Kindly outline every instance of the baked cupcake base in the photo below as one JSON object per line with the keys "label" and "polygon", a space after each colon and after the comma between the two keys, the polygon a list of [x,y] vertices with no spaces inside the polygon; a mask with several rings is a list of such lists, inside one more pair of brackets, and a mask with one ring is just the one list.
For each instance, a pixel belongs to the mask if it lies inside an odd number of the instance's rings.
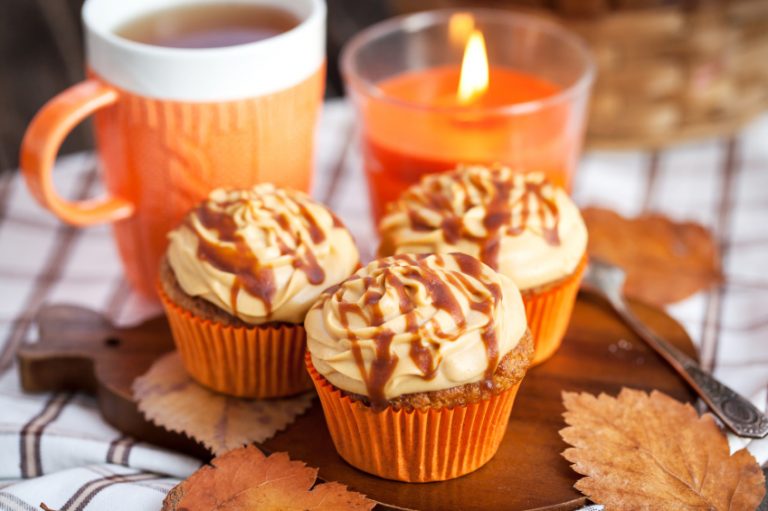
{"label": "baked cupcake base", "polygon": [[302,325],[284,324],[248,325],[204,300],[186,295],[178,283],[169,264],[164,260],[161,269],[158,293],[166,313],[175,343],[188,374],[199,383],[217,392],[242,398],[272,398],[293,395],[310,389],[312,384],[304,368],[304,355],[306,347],[306,334]]}
{"label": "baked cupcake base", "polygon": [[555,353],[561,344],[568,327],[582,277],[587,264],[586,254],[573,273],[553,283],[521,291],[522,298],[525,306],[528,325],[534,340],[535,350],[532,365],[537,365],[545,361]]}
{"label": "baked cupcake base", "polygon": [[333,385],[317,372],[312,363],[310,353],[306,354],[306,365],[321,401],[329,430],[338,453],[349,463],[359,469],[383,478],[409,482],[430,482],[456,478],[476,470],[489,461],[497,451],[504,435],[513,403],[533,351],[532,337],[527,332],[515,348],[503,358],[494,376],[494,386],[490,390],[480,383],[469,384],[446,390],[407,395],[392,401],[383,411],[372,408],[364,397],[346,393]]}

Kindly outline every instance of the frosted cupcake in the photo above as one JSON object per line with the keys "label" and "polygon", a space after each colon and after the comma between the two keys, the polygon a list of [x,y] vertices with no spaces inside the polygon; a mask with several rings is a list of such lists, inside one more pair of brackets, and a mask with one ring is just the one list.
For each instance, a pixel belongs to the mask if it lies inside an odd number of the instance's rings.
{"label": "frosted cupcake", "polygon": [[473,256],[513,280],[521,291],[535,345],[534,365],[550,357],[559,347],[567,329],[586,261],[587,231],[579,210],[564,191],[549,183],[541,173],[518,173],[504,167],[462,166],[451,172],[429,175],[403,193],[399,200],[391,204],[379,227],[382,241],[379,252],[382,256],[405,253],[441,253],[462,252]]}
{"label": "frosted cupcake", "polygon": [[472,257],[463,254],[438,255],[400,255],[374,261],[322,295],[306,316],[307,344],[307,366],[320,397],[331,436],[340,455],[353,466],[381,477],[412,482],[438,481],[457,477],[482,467],[494,455],[502,439],[517,390],[530,363],[532,344],[520,295],[513,282]]}
{"label": "frosted cupcake", "polygon": [[180,226],[169,234],[169,245],[160,276],[160,294],[178,350],[190,375],[204,385],[222,393],[244,397],[279,397],[307,390],[311,385],[304,369],[305,334],[303,323],[308,310],[323,290],[344,280],[359,266],[358,252],[349,232],[329,210],[300,192],[279,189],[270,184],[262,184],[246,190],[214,190],[209,197],[190,212]]}

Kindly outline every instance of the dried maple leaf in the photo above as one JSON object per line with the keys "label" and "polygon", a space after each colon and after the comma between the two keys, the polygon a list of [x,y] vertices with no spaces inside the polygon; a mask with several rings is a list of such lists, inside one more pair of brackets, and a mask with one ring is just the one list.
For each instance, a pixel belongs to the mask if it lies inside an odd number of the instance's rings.
{"label": "dried maple leaf", "polygon": [[171,353],[157,360],[148,372],[135,380],[133,386],[134,397],[138,403],[139,410],[151,421],[169,430],[185,434],[205,445],[216,455],[252,442],[262,442],[287,426],[298,416],[309,408],[313,397],[311,393],[285,399],[249,400],[225,396],[206,389],[195,382],[187,375],[178,353]]}
{"label": "dried maple leaf", "polygon": [[563,454],[575,471],[588,477],[580,479],[575,486],[592,500],[605,506],[607,510],[661,509],[666,510],[753,511],[760,503],[765,493],[763,474],[752,455],[744,448],[731,456],[726,438],[717,427],[711,415],[706,414],[699,418],[693,408],[655,390],[649,395],[642,391],[623,389],[617,398],[602,394],[598,397],[585,393],[564,393],[565,421],[569,426],[560,431],[562,438],[573,447],[565,450]]}
{"label": "dried maple leaf", "polygon": [[311,489],[316,480],[318,470],[298,461],[291,461],[286,453],[277,453],[266,457],[255,446],[247,446],[229,452],[213,460],[210,466],[203,467],[171,491],[164,501],[162,511],[219,511],[252,509],[262,511],[280,510],[285,511],[352,511],[372,509],[376,503],[361,494],[347,490],[346,486],[338,483],[326,483],[318,485]]}
{"label": "dried maple leaf", "polygon": [[719,251],[710,231],[698,224],[690,222],[675,222],[661,215],[646,215],[630,220],[610,210],[598,208],[587,208],[582,212],[589,231],[589,254],[621,266],[627,273],[625,292],[629,295],[647,302],[662,305],[681,300],[720,281],[721,277]]}

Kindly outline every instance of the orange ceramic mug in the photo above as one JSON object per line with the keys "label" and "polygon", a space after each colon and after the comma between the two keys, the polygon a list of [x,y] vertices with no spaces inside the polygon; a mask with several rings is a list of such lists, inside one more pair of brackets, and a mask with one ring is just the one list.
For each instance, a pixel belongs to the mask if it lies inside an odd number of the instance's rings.
{"label": "orange ceramic mug", "polygon": [[[113,31],[126,22],[158,9],[203,2],[198,0],[86,0],[83,9],[89,78],[59,94],[43,107],[28,127],[21,150],[21,164],[28,186],[39,202],[66,222],[80,226],[113,221],[115,237],[128,279],[143,295],[153,296],[158,265],[166,246],[166,233],[178,224],[187,210],[217,186],[246,187],[265,180],[304,191],[310,188],[313,153],[313,136],[323,92],[325,61],[324,55],[326,6],[322,0],[238,0],[242,3],[277,6],[293,13],[301,22],[289,31],[259,42],[218,48],[182,49],[141,44],[119,37]],[[60,144],[73,127],[93,113],[96,137],[107,194],[106,198],[71,203],[55,193],[51,173]]]}

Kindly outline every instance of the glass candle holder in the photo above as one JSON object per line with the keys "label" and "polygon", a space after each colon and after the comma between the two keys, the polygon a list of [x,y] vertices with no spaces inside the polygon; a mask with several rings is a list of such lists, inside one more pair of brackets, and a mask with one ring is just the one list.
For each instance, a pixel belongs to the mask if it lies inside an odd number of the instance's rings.
{"label": "glass candle holder", "polygon": [[[386,203],[396,199],[403,190],[426,174],[452,169],[459,163],[504,164],[523,171],[543,171],[557,184],[569,189],[582,145],[588,99],[594,76],[594,65],[588,49],[575,35],[553,22],[534,16],[487,9],[430,11],[390,19],[360,32],[344,48],[341,59],[347,90],[358,116],[364,166],[368,181],[373,214],[377,223],[385,211]],[[459,82],[463,82],[462,61],[465,68],[482,68],[468,79],[481,85],[469,91],[459,89]],[[469,53],[487,54],[486,83],[484,90],[482,63],[465,63]]]}

